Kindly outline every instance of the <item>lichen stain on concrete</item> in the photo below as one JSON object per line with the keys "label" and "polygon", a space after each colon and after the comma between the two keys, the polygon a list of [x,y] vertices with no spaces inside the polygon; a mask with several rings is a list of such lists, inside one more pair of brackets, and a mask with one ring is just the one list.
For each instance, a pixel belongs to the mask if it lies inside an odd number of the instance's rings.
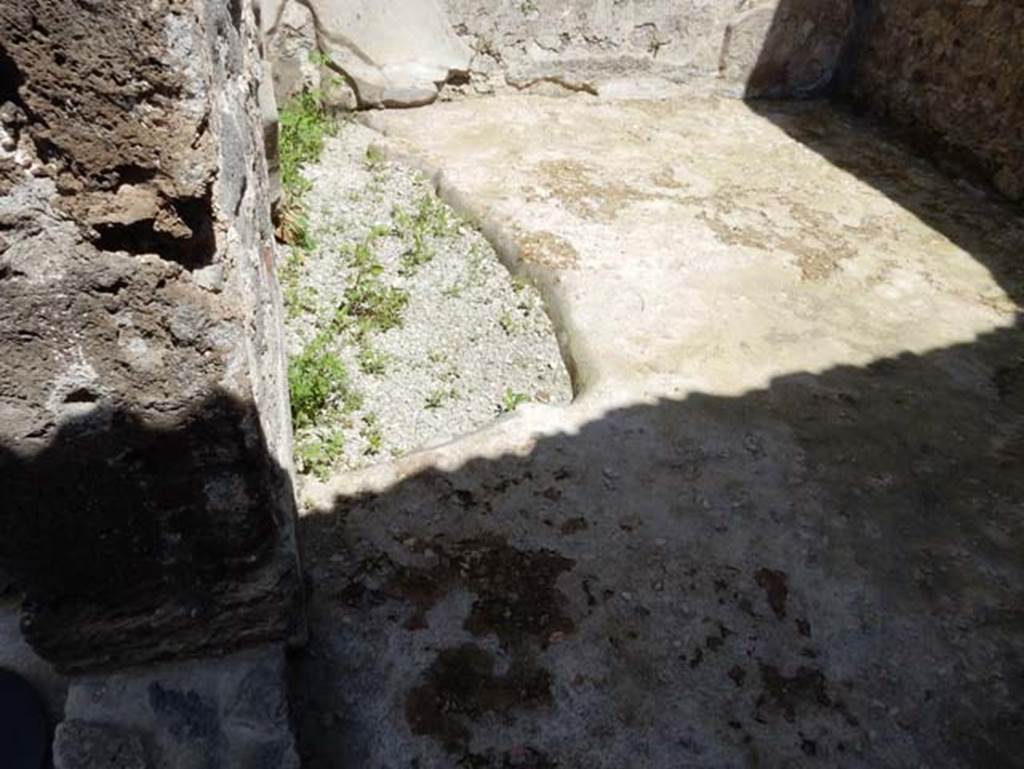
{"label": "lichen stain on concrete", "polygon": [[517,240],[520,251],[520,258],[526,263],[558,270],[570,270],[576,267],[579,256],[574,246],[567,240],[553,233],[545,231],[519,233]]}
{"label": "lichen stain on concrete", "polygon": [[[580,161],[571,159],[541,161],[534,170],[534,177],[539,181],[542,190],[579,218],[609,222],[614,221],[624,209],[633,204],[660,198],[659,194],[648,192],[601,175],[599,169],[593,168]],[[545,194],[535,193],[526,199],[532,201],[544,200]]]}
{"label": "lichen stain on concrete", "polygon": [[786,603],[788,595],[788,579],[785,572],[761,568],[755,573],[755,579],[758,585],[764,589],[770,606],[777,617],[783,620],[786,616]]}
{"label": "lichen stain on concrete", "polygon": [[[413,734],[428,736],[440,742],[449,753],[461,753],[473,765],[468,749],[471,723],[490,713],[501,713],[516,709],[535,709],[551,703],[552,673],[537,662],[536,653],[576,630],[565,596],[554,586],[560,574],[573,568],[575,562],[550,550],[524,551],[510,546],[503,538],[491,535],[464,540],[449,546],[437,541],[418,541],[409,548],[417,556],[427,556],[436,562],[429,569],[404,566],[385,558],[363,565],[366,571],[383,568],[392,572],[381,593],[390,597],[402,597],[414,607],[404,622],[406,631],[428,630],[428,611],[458,586],[476,595],[463,628],[478,638],[496,637],[508,659],[506,672],[499,673],[495,655],[472,642],[441,650],[418,684],[405,697],[405,717]],[[357,577],[345,591],[357,603],[368,598]],[[544,757],[531,748],[522,749],[539,762]]]}
{"label": "lichen stain on concrete", "polygon": [[764,718],[764,710],[780,712],[788,723],[793,723],[800,710],[817,708],[829,710],[833,709],[843,714],[851,726],[857,726],[856,719],[846,713],[842,704],[829,695],[827,680],[820,670],[801,665],[792,676],[783,675],[775,666],[761,663],[760,667],[763,689],[755,702],[757,709],[756,718]]}
{"label": "lichen stain on concrete", "polygon": [[406,718],[413,734],[429,736],[440,741],[448,751],[454,752],[465,749],[471,735],[465,721],[474,721],[486,714],[507,712],[512,709],[535,709],[550,704],[552,678],[549,672],[522,658],[515,659],[505,674],[495,674],[496,662],[492,654],[472,644],[466,644],[459,647],[442,650],[426,674],[424,682],[409,692],[405,702]]}
{"label": "lichen stain on concrete", "polygon": [[438,543],[418,544],[416,550],[423,551],[429,549],[437,560],[437,565],[427,570],[394,565],[396,572],[387,585],[388,592],[406,597],[416,607],[406,622],[407,629],[420,629],[427,626],[426,614],[441,597],[458,584],[477,595],[465,623],[465,629],[480,638],[494,633],[506,649],[519,649],[530,644],[546,645],[555,634],[565,635],[573,632],[575,624],[568,615],[566,598],[554,587],[559,575],[573,567],[574,562],[550,550],[522,551],[514,548],[498,536],[485,536],[460,542],[449,549]]}
{"label": "lichen stain on concrete", "polygon": [[884,232],[869,231],[870,224],[854,226],[839,224],[831,214],[815,210],[799,201],[780,199],[780,203],[798,227],[786,228],[775,222],[767,222],[762,208],[751,201],[751,192],[740,189],[725,189],[708,198],[688,198],[686,202],[702,206],[695,217],[710,228],[722,244],[766,251],[781,251],[792,255],[804,281],[813,282],[826,280],[839,270],[843,262],[856,256],[856,250],[845,234],[880,237]]}

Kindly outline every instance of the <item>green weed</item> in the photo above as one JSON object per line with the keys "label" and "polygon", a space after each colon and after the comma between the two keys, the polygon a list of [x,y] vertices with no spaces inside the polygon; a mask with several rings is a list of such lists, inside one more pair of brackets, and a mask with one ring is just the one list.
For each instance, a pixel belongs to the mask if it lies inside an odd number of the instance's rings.
{"label": "green weed", "polygon": [[283,297],[286,312],[288,319],[295,319],[306,313],[315,312],[316,296],[316,291],[314,287],[302,285],[301,274],[306,262],[307,252],[302,249],[293,247],[289,255],[282,263],[278,275]]}
{"label": "green weed", "polygon": [[460,282],[456,282],[442,290],[442,294],[445,298],[454,299],[460,298],[465,287]]}
{"label": "green weed", "polygon": [[376,257],[374,250],[374,238],[369,237],[364,241],[349,247],[348,256],[350,266],[354,268],[357,273],[362,273],[371,272],[379,274],[383,269]]}
{"label": "green weed", "polygon": [[343,429],[337,428],[323,436],[313,433],[304,434],[296,443],[295,456],[298,472],[305,474],[312,474],[324,481],[330,470],[336,465],[337,461],[343,454],[345,445]]}
{"label": "green weed", "polygon": [[448,400],[455,400],[458,396],[457,391],[453,388],[440,388],[430,392],[425,399],[425,408],[432,410],[440,408]]}
{"label": "green weed", "polygon": [[448,208],[441,200],[431,193],[423,193],[412,211],[396,207],[392,212],[393,234],[401,239],[406,247],[401,257],[399,273],[403,276],[411,276],[422,266],[432,260],[435,255],[434,240],[451,234],[454,227]]}
{"label": "green weed", "polygon": [[507,388],[503,396],[502,400],[497,409],[499,414],[504,414],[514,412],[520,406],[530,401],[530,398],[526,394],[513,391],[511,388]]}
{"label": "green weed", "polygon": [[339,357],[329,349],[329,337],[321,331],[301,352],[289,362],[288,375],[293,422],[297,429],[315,424],[323,413],[332,407],[339,407],[349,411],[357,409],[362,401],[359,394],[350,388],[347,370]]}
{"label": "green weed", "polygon": [[352,332],[357,340],[362,340],[372,331],[384,332],[401,326],[409,297],[404,289],[386,284],[382,279],[384,268],[374,254],[374,238],[371,232],[371,236],[351,249],[349,259],[355,273],[350,284],[345,290],[342,301],[335,312],[333,323],[334,329],[339,332]]}
{"label": "green weed", "polygon": [[325,139],[335,131],[336,123],[323,109],[320,93],[305,89],[287,102],[280,112],[279,121],[280,128],[279,147],[282,181],[285,192],[292,197],[301,197],[309,188],[309,183],[300,173],[305,164],[318,160],[322,152]]}
{"label": "green weed", "polygon": [[361,435],[367,443],[364,453],[369,456],[374,456],[380,453],[383,447],[383,437],[376,414],[371,413],[363,416],[363,427],[361,431]]}
{"label": "green weed", "polygon": [[360,369],[365,375],[380,376],[385,373],[389,358],[386,354],[373,349],[367,342],[361,345],[358,355],[358,361]]}
{"label": "green weed", "polygon": [[411,236],[412,240],[400,258],[399,274],[404,277],[411,277],[422,266],[428,263],[433,259],[435,252],[422,233],[415,232]]}
{"label": "green weed", "polygon": [[308,251],[315,249],[315,242],[309,227],[307,207],[304,198],[310,187],[310,183],[301,173],[304,165],[318,160],[322,152],[325,138],[334,133],[337,123],[324,112],[319,92],[306,90],[289,100],[282,109],[279,116],[279,153],[283,194],[277,218],[277,232],[280,239],[296,248]]}
{"label": "green weed", "polygon": [[361,339],[373,331],[385,332],[401,326],[403,322],[404,312],[409,300],[408,294],[404,289],[384,284],[377,271],[367,271],[357,275],[351,285],[346,288],[342,302],[339,306],[335,316],[336,325],[354,332],[357,338]]}
{"label": "green weed", "polygon": [[518,325],[516,321],[510,313],[506,312],[499,319],[499,324],[506,335],[512,336],[518,328]]}
{"label": "green weed", "polygon": [[364,160],[366,168],[372,172],[381,169],[386,161],[384,154],[376,145],[370,145],[366,151]]}

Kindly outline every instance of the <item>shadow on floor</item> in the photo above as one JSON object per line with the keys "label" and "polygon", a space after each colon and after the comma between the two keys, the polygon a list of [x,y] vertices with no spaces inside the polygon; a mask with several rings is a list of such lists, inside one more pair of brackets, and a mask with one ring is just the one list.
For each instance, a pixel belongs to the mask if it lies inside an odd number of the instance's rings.
{"label": "shadow on floor", "polygon": [[[308,767],[458,766],[613,767],[802,766],[816,759],[843,766],[1024,767],[1024,327],[1024,313],[1009,325],[955,347],[777,378],[770,387],[735,398],[704,394],[610,411],[570,434],[538,439],[526,454],[471,462],[454,472],[427,471],[373,497],[346,498],[299,521],[313,585],[311,646],[295,660],[294,695]],[[835,131],[833,111],[818,104],[755,103],[750,108],[911,212],[983,263],[1018,309],[1024,301],[1024,224],[1013,209],[935,175],[871,132]]]}
{"label": "shadow on floor", "polygon": [[904,355],[869,365],[779,378],[768,388],[736,398],[702,395],[612,411],[574,434],[540,439],[528,455],[473,461],[454,473],[426,471],[377,496],[338,500],[336,509],[303,518],[299,527],[313,581],[311,646],[296,661],[294,695],[308,767],[463,766],[653,767],[802,766],[814,758],[834,766],[1024,767],[1024,325],[967,344],[922,356]]}

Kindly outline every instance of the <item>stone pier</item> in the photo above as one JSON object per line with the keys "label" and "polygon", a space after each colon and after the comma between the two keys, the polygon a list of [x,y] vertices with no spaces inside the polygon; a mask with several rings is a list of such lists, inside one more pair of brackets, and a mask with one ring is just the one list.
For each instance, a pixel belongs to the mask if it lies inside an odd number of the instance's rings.
{"label": "stone pier", "polygon": [[[0,5],[0,405],[0,573],[7,612],[20,612],[20,633],[33,651],[0,655],[0,662],[48,684],[52,709],[60,708],[61,680],[69,687],[64,725],[57,731],[56,763],[64,769],[95,766],[106,734],[120,734],[145,767],[259,766],[236,759],[252,740],[285,757],[293,755],[287,723],[273,702],[283,703],[283,647],[304,637],[300,571],[295,541],[290,427],[262,128],[256,98],[262,68],[254,13],[247,3],[204,0],[86,2],[31,0]],[[167,754],[168,734],[187,741],[220,740],[211,765],[203,749]],[[119,686],[148,705],[127,711],[96,694]],[[240,717],[252,734],[242,739],[228,725]]]}

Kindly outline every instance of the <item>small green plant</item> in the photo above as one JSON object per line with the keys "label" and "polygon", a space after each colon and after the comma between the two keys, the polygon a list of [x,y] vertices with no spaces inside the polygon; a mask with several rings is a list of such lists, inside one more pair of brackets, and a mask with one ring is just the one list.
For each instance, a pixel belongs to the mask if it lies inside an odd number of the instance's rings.
{"label": "small green plant", "polygon": [[361,339],[373,331],[384,332],[401,326],[403,322],[404,312],[409,300],[408,293],[403,289],[385,284],[381,281],[378,271],[359,273],[352,284],[345,289],[343,301],[335,315],[336,324],[353,331],[357,339]]}
{"label": "small green plant", "polygon": [[460,298],[465,287],[460,282],[456,282],[442,290],[442,294],[445,298],[454,299]]}
{"label": "small green plant", "polygon": [[403,240],[405,248],[400,261],[400,274],[407,277],[412,275],[423,265],[432,260],[435,254],[433,240],[447,236],[452,232],[453,226],[448,207],[434,194],[427,192],[420,197],[413,211],[396,207],[392,210],[393,234]]}
{"label": "small green plant", "polygon": [[329,56],[319,50],[310,50],[308,57],[309,62],[319,67],[323,67],[330,66],[331,60]]}
{"label": "small green plant", "polygon": [[410,277],[416,273],[420,267],[431,261],[435,254],[432,246],[428,243],[424,234],[419,231],[414,231],[411,235],[412,239],[400,258],[399,274],[404,277]]}
{"label": "small green plant", "polygon": [[530,398],[526,394],[514,391],[510,388],[507,388],[503,396],[502,401],[497,410],[499,414],[504,414],[513,412],[525,403],[529,402]]}
{"label": "small green plant", "polygon": [[450,208],[435,195],[431,193],[426,193],[420,197],[417,205],[416,218],[417,224],[434,237],[442,237],[450,233],[453,228],[453,223],[450,216]]}
{"label": "small green plant", "polygon": [[376,240],[380,238],[389,236],[392,231],[390,227],[378,224],[372,227],[368,235],[368,240]]}
{"label": "small green plant", "polygon": [[325,435],[309,433],[302,436],[296,443],[295,455],[297,468],[300,473],[307,474],[312,474],[324,481],[343,453],[345,444],[343,431],[338,427]]}
{"label": "small green plant", "polygon": [[370,145],[367,149],[365,155],[365,165],[368,170],[372,172],[381,169],[386,161],[385,155],[377,145]]}
{"label": "small green plant", "polygon": [[499,319],[499,324],[506,335],[512,336],[518,328],[518,325],[516,321],[510,313],[506,312]]}
{"label": "small green plant", "polygon": [[372,272],[378,274],[382,272],[383,268],[378,261],[374,252],[374,238],[368,237],[367,239],[351,247],[349,260],[352,267],[356,270],[357,274]]}
{"label": "small green plant", "polygon": [[[288,374],[293,422],[296,429],[295,459],[299,471],[322,477],[335,466],[344,449],[344,427],[349,424],[348,414],[360,408],[363,399],[350,385],[347,371],[342,361],[330,347],[331,339],[326,329],[312,339],[299,354],[289,362]],[[335,425],[327,430],[322,427],[325,422]]]}
{"label": "small green plant", "polygon": [[288,375],[293,422],[298,429],[313,425],[328,408],[340,406],[347,410],[354,410],[359,407],[361,400],[356,392],[350,388],[348,374],[342,361],[329,347],[329,337],[321,331],[301,352],[289,362]]}
{"label": "small green plant", "polygon": [[358,361],[360,369],[365,375],[380,376],[385,373],[389,358],[386,354],[376,350],[364,341],[359,350],[358,357]]}
{"label": "small green plant", "polygon": [[280,111],[278,152],[280,160],[283,194],[277,217],[277,232],[280,239],[296,248],[309,251],[316,247],[310,230],[306,205],[304,197],[310,188],[310,183],[302,174],[303,166],[320,158],[323,148],[325,137],[334,133],[337,124],[324,112],[320,92],[305,90],[288,101]]}
{"label": "small green plant", "polygon": [[374,456],[380,453],[383,447],[383,437],[376,414],[372,413],[363,416],[363,426],[361,433],[367,444],[363,453],[369,456]]}
{"label": "small green plant", "polygon": [[309,183],[301,174],[302,165],[318,160],[323,150],[325,138],[334,132],[336,125],[323,108],[320,93],[310,90],[304,90],[287,102],[280,112],[280,123],[279,148],[282,182],[286,194],[295,197],[301,197],[309,188]]}
{"label": "small green plant", "polygon": [[301,281],[301,273],[305,264],[307,251],[293,247],[285,260],[283,261],[278,275],[287,317],[292,320],[308,312],[312,312],[315,308],[315,289],[303,285]]}
{"label": "small green plant", "polygon": [[352,281],[343,294],[343,300],[336,309],[333,321],[333,329],[339,333],[353,333],[356,340],[361,341],[372,331],[384,332],[401,326],[409,299],[408,293],[402,288],[386,285],[382,279],[384,268],[374,253],[375,237],[372,232],[368,238],[351,248],[348,258],[355,272]]}
{"label": "small green plant", "polygon": [[432,410],[440,408],[446,400],[455,400],[458,396],[457,391],[453,388],[440,388],[432,391],[428,394],[425,400],[425,408]]}

